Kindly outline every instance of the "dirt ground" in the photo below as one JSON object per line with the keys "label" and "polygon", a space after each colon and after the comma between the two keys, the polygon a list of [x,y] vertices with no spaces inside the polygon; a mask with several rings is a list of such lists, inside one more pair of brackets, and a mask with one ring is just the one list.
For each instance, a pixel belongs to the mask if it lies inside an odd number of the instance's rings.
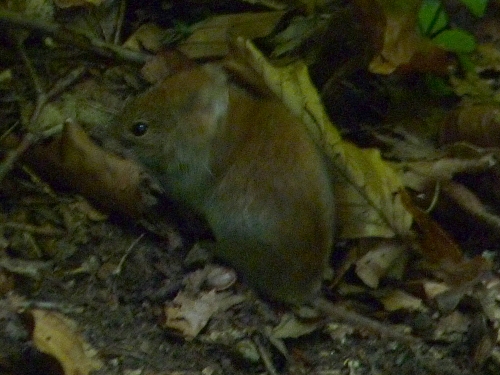
{"label": "dirt ground", "polygon": [[[208,324],[196,338],[187,340],[173,330],[164,328],[165,317],[164,308],[184,286],[183,280],[188,273],[194,271],[183,266],[186,249],[170,249],[165,241],[149,234],[140,237],[145,231],[140,227],[114,220],[106,220],[88,225],[88,241],[66,260],[56,263],[53,272],[46,273],[36,286],[26,277],[18,277],[13,293],[23,293],[30,308],[45,307],[61,313],[77,322],[79,334],[95,348],[104,366],[94,374],[295,374],[481,374],[496,373],[498,368],[491,360],[479,368],[472,360],[471,337],[459,334],[452,342],[427,342],[408,346],[396,340],[385,339],[376,333],[352,325],[321,322],[311,334],[282,340],[286,353],[270,338],[269,327],[275,326],[288,309],[258,299],[240,282],[229,289],[246,297],[243,302],[213,316]],[[8,346],[9,339],[18,342],[3,355],[5,373],[18,374],[62,374],[61,369],[35,350],[29,340],[21,340],[8,328],[14,317],[1,319],[5,341],[2,346]],[[432,320],[432,316],[409,316],[403,317],[392,316],[392,322],[405,323],[418,327],[425,319]],[[23,347],[22,355],[14,352],[15,345]],[[4,306],[12,296],[2,300]],[[120,271],[115,271],[122,260]],[[384,324],[392,324],[387,318]]]}

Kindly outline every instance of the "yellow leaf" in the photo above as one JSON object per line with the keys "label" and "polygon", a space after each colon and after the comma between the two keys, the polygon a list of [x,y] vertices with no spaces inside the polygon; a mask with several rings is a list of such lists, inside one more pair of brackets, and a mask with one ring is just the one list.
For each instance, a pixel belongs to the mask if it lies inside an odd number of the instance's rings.
{"label": "yellow leaf", "polygon": [[397,172],[381,158],[379,151],[375,149],[361,149],[351,143],[343,141],[338,131],[330,121],[323,107],[322,102],[315,88],[311,82],[305,64],[299,62],[283,67],[273,67],[250,41],[238,37],[236,45],[245,52],[253,68],[260,73],[270,89],[280,97],[288,108],[305,123],[312,137],[331,160],[336,176],[335,187],[338,211],[338,221],[340,225],[340,237],[345,238],[376,237],[392,237],[397,234],[402,235],[407,234],[412,223],[412,217],[402,204],[399,192],[403,189],[401,178],[401,172]]}
{"label": "yellow leaf", "polygon": [[101,361],[96,357],[95,352],[83,339],[77,331],[75,322],[71,320],[59,313],[51,311],[35,309],[31,313],[34,320],[33,341],[37,349],[56,358],[62,367],[65,375],[85,375],[90,373],[91,371],[100,369],[102,365]]}

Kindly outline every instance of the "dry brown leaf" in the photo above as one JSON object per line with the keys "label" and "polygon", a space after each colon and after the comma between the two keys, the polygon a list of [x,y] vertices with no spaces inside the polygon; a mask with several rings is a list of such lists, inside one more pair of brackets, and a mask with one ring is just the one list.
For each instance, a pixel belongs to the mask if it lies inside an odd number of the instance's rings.
{"label": "dry brown leaf", "polygon": [[462,262],[464,258],[460,247],[430,216],[415,205],[408,194],[403,194],[403,201],[406,206],[412,213],[415,221],[422,233],[419,237],[419,239],[422,243],[421,250],[424,256],[429,261],[434,264],[445,263],[457,263]]}
{"label": "dry brown leaf", "polygon": [[420,245],[419,250],[432,269],[444,280],[451,285],[459,286],[463,286],[476,280],[485,272],[491,269],[491,265],[486,258],[478,256],[472,259],[466,259],[459,245],[455,242],[451,236],[440,227],[438,223],[431,219],[429,215],[413,204],[408,194],[403,194],[403,201],[408,210],[413,214],[413,217],[421,232],[418,238]]}
{"label": "dry brown leaf", "polygon": [[297,318],[294,314],[286,313],[282,315],[280,321],[277,326],[274,327],[271,333],[274,337],[279,339],[290,338],[297,338],[309,334],[319,328],[323,323],[319,321],[313,322],[307,322],[299,320]]}
{"label": "dry brown leaf", "polygon": [[403,176],[404,185],[416,191],[424,191],[429,186],[433,186],[438,182],[449,182],[457,173],[474,173],[488,170],[496,164],[494,154],[488,153],[484,155],[479,155],[471,158],[467,157],[443,157],[437,160],[429,161],[422,161],[402,163],[397,167],[404,171]]}
{"label": "dry brown leaf", "polygon": [[381,303],[383,304],[386,311],[394,311],[403,309],[409,311],[422,311],[424,312],[428,310],[424,305],[422,300],[416,297],[401,290],[397,289],[384,293],[383,296],[378,298]]}
{"label": "dry brown leaf", "polygon": [[[383,34],[383,40],[381,49],[378,54],[374,57],[369,66],[369,70],[374,73],[383,74],[390,74],[401,65],[408,64],[417,50],[419,50],[423,39],[418,35],[417,24],[417,15],[421,0],[402,1],[382,0],[356,0],[356,3],[365,16],[363,18],[368,30],[377,30],[376,35]],[[375,45],[380,41],[374,40]]]}
{"label": "dry brown leaf", "polygon": [[445,144],[464,141],[483,147],[495,147],[500,148],[500,104],[475,104],[473,105],[466,105],[451,112],[444,121],[441,127],[440,136],[440,143]]}
{"label": "dry brown leaf", "polygon": [[124,42],[123,46],[131,50],[136,51],[140,51],[145,49],[151,52],[157,52],[161,49],[163,45],[162,41],[165,36],[166,31],[155,24],[151,23],[144,23]]}
{"label": "dry brown leaf", "polygon": [[195,297],[189,295],[181,291],[170,304],[165,307],[166,321],[164,325],[165,328],[173,329],[178,331],[187,339],[191,339],[197,336],[206,325],[212,316],[219,312],[224,311],[237,304],[241,303],[245,297],[227,292],[221,292],[217,293],[214,289],[207,292],[202,292],[199,296]]}
{"label": "dry brown leaf", "polygon": [[49,143],[35,146],[26,154],[26,159],[32,164],[35,169],[51,182],[57,185],[64,185],[75,189],[85,196],[105,207],[124,212],[134,217],[140,216],[147,208],[146,200],[143,189],[142,182],[144,177],[140,168],[131,161],[122,159],[102,149],[93,143],[82,129],[76,124],[70,122],[65,125],[62,135]]}
{"label": "dry brown leaf", "polygon": [[34,326],[32,335],[32,339],[37,349],[56,358],[62,367],[65,375],[85,375],[102,367],[102,363],[96,356],[96,351],[82,338],[77,329],[75,322],[61,314],[53,311],[35,309],[31,311],[34,321]]}
{"label": "dry brown leaf", "polygon": [[230,36],[240,36],[251,39],[267,36],[274,28],[284,14],[284,11],[274,11],[270,12],[250,13],[242,13],[227,15],[216,16],[194,25],[192,29],[192,34],[183,42],[179,46],[179,50],[189,57],[195,59],[211,57],[222,57],[227,55],[230,49]]}
{"label": "dry brown leaf", "polygon": [[363,28],[370,37],[376,53],[369,66],[370,71],[379,74],[389,74],[397,69],[403,73],[408,72],[429,72],[442,75],[448,75],[450,65],[456,63],[449,53],[439,48],[428,39],[421,36],[418,31],[417,24],[417,14],[422,0],[401,1],[387,0],[355,0]]}
{"label": "dry brown leaf", "polygon": [[399,242],[388,240],[381,240],[374,244],[372,248],[362,257],[357,261],[355,271],[358,277],[367,285],[372,288],[377,288],[381,278],[386,275],[389,269],[394,266],[395,261],[401,261],[406,262],[406,257],[402,256],[406,250],[406,246]]}
{"label": "dry brown leaf", "polygon": [[434,339],[437,340],[449,342],[453,342],[462,341],[464,335],[468,330],[471,322],[470,318],[458,311],[453,311],[448,315],[440,318],[433,334]]}

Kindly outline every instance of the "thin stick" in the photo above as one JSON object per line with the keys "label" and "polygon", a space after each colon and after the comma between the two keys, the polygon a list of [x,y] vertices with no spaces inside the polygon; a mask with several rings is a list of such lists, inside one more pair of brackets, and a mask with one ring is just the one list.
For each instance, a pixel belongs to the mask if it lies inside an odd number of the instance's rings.
{"label": "thin stick", "polygon": [[271,357],[268,351],[264,348],[258,335],[253,335],[252,340],[255,345],[263,363],[267,371],[267,374],[272,375],[278,375],[278,373],[274,366],[273,361],[272,363]]}
{"label": "thin stick", "polygon": [[82,50],[86,50],[103,57],[116,60],[142,64],[146,62],[150,57],[150,55],[140,52],[133,51],[98,39],[86,34],[81,31],[67,27],[34,19],[31,19],[20,13],[4,10],[0,10],[0,29],[7,27],[19,28],[38,31],[44,34],[52,37],[59,42],[73,46]]}
{"label": "thin stick", "polygon": [[144,236],[143,232],[137,239],[135,239],[126,251],[122,258],[121,258],[119,263],[112,273],[114,275],[119,275],[121,272],[126,259],[130,254],[134,248]]}
{"label": "thin stick", "polygon": [[121,0],[120,3],[116,25],[116,30],[114,38],[114,41],[113,41],[115,45],[119,45],[121,41],[121,35],[127,7],[127,1],[125,0]]}

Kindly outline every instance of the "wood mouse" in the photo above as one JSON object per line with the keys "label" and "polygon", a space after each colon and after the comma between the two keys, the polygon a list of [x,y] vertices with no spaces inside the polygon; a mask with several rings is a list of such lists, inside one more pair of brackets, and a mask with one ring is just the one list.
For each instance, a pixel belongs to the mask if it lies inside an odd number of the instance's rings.
{"label": "wood mouse", "polygon": [[109,134],[114,141],[118,141],[125,153],[138,161],[159,181],[168,196],[187,208],[200,214],[207,222],[215,237],[214,254],[235,268],[243,278],[262,295],[281,302],[297,304],[315,300],[320,294],[321,281],[333,246],[335,206],[332,186],[323,155],[309,136],[305,125],[290,113],[276,96],[253,93],[229,81],[227,74],[218,66],[208,64],[187,69],[164,79],[126,104],[116,123],[109,127]]}

